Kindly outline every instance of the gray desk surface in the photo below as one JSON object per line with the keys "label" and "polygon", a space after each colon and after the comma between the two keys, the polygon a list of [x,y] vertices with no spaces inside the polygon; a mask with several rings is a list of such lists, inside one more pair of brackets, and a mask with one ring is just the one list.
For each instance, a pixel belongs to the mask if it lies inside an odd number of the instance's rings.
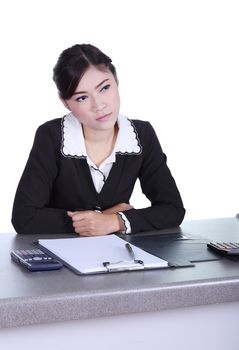
{"label": "gray desk surface", "polygon": [[[66,268],[58,271],[54,271],[31,273],[26,271],[11,261],[9,252],[13,249],[30,248],[33,241],[39,238],[53,238],[53,235],[18,235],[11,233],[1,233],[0,238],[0,327],[11,327],[52,322],[101,317],[121,314],[163,310],[184,307],[239,301],[239,263],[225,259],[196,263],[195,267],[118,273],[105,275],[83,276],[78,276]],[[216,219],[184,222],[181,227],[170,230],[160,231],[156,234],[171,232],[179,232],[186,234],[198,235],[214,240],[239,241],[239,220],[235,218],[226,218],[224,219]],[[62,235],[54,235],[54,237],[65,237]]]}

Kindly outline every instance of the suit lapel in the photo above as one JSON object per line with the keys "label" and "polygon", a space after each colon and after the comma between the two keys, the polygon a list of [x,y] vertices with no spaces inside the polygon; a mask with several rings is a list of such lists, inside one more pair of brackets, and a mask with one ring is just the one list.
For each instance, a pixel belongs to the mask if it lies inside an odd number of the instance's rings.
{"label": "suit lapel", "polygon": [[98,195],[100,201],[104,207],[108,207],[114,204],[114,198],[116,193],[116,191],[120,184],[121,180],[122,173],[124,169],[124,164],[125,164],[123,156],[117,156],[117,160],[113,165],[108,177],[101,191]]}

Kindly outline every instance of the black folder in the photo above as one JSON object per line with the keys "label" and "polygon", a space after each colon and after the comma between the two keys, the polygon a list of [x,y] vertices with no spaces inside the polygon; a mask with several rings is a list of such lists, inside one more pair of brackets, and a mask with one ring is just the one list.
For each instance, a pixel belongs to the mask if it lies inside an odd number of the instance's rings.
{"label": "black folder", "polygon": [[171,266],[182,267],[191,266],[195,265],[192,263],[198,262],[214,260],[218,260],[222,258],[221,257],[209,250],[207,247],[208,240],[200,237],[196,237],[194,238],[190,235],[186,236],[179,233],[158,234],[152,233],[153,234],[140,234],[128,236],[126,238],[127,241],[137,246],[146,251],[170,262]]}

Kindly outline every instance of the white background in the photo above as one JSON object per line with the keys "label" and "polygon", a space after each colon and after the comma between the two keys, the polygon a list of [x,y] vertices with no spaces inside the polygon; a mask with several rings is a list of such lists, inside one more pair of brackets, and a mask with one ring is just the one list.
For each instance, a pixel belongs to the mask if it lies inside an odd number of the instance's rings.
{"label": "white background", "polygon": [[[120,112],[131,118],[137,118],[150,121],[156,130],[164,151],[168,157],[168,164],[176,180],[187,210],[186,219],[195,219],[233,216],[239,211],[238,160],[238,125],[237,121],[239,112],[239,2],[235,0],[164,0],[131,0],[126,1],[102,0],[68,0],[61,1],[3,0],[0,4],[0,28],[1,44],[0,67],[1,123],[0,144],[1,155],[0,208],[0,232],[14,231],[10,221],[13,198],[30,150],[36,128],[45,121],[62,116],[66,111],[58,99],[55,87],[52,81],[52,69],[61,51],[76,43],[91,43],[97,46],[112,58],[118,72],[122,104]],[[132,203],[136,208],[147,204],[136,185],[136,191],[133,196]]]}

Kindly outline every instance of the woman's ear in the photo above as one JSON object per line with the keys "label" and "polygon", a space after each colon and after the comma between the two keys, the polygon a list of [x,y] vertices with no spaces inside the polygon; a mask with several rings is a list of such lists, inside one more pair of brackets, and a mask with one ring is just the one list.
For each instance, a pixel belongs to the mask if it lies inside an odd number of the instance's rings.
{"label": "woman's ear", "polygon": [[67,100],[66,100],[61,97],[60,98],[60,94],[59,96],[58,94],[59,98],[65,107],[70,111],[71,111],[68,105]]}

